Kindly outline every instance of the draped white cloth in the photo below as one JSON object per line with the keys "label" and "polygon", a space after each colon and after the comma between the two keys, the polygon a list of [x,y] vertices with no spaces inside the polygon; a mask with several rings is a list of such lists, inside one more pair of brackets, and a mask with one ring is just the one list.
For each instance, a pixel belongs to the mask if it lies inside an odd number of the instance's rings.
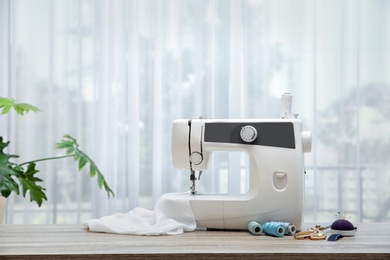
{"label": "draped white cloth", "polygon": [[100,232],[121,234],[142,235],[173,235],[180,234],[186,231],[194,231],[196,227],[196,222],[189,203],[189,193],[185,194],[164,194],[157,202],[153,210],[150,210],[142,208],[136,208],[128,213],[121,214],[119,213],[95,219],[88,220],[84,222],[84,226],[91,232]]}

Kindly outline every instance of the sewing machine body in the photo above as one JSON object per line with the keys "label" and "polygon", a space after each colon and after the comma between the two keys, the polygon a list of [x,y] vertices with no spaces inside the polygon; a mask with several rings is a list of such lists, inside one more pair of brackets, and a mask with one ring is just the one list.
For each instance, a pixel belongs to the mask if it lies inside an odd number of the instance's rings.
{"label": "sewing machine body", "polygon": [[176,169],[182,169],[194,171],[207,170],[211,155],[215,151],[243,151],[248,154],[250,162],[249,189],[246,194],[238,195],[225,195],[199,194],[195,192],[188,197],[198,227],[225,229],[246,229],[249,222],[253,220],[262,223],[269,221],[280,221],[292,223],[299,229],[301,228],[304,196],[304,158],[303,153],[310,151],[311,142],[310,133],[302,130],[302,122],[296,118],[290,119],[263,119],[227,120],[209,119],[177,120],[172,123],[172,156],[173,164]]}

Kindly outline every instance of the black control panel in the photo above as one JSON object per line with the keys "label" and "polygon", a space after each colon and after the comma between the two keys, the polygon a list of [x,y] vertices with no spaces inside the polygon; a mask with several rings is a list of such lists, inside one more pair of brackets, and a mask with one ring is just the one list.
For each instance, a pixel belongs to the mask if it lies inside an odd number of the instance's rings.
{"label": "black control panel", "polygon": [[[248,122],[233,123],[229,122],[215,122],[213,123],[205,123],[205,132],[204,141],[207,142],[234,143],[240,144],[257,145],[269,146],[287,148],[295,149],[295,143],[293,122],[264,122],[260,123]],[[242,140],[240,133],[242,128],[248,125],[254,127],[257,132],[257,138],[253,142],[249,143]]]}

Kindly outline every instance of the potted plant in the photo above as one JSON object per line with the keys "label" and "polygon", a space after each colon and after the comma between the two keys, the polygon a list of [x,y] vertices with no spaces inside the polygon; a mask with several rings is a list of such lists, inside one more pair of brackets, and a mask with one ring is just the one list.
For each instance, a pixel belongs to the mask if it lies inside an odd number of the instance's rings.
{"label": "potted plant", "polygon": [[[89,173],[91,177],[97,176],[97,181],[99,188],[104,188],[107,193],[108,197],[115,194],[108,185],[103,175],[90,157],[80,149],[76,139],[69,135],[64,135],[60,141],[54,145],[58,149],[64,149],[66,153],[62,156],[50,157],[37,159],[20,163],[16,163],[11,160],[20,156],[12,154],[7,154],[4,150],[9,145],[9,141],[5,142],[0,134],[0,221],[0,225],[2,222],[2,218],[4,214],[4,206],[2,201],[13,193],[20,194],[25,198],[28,193],[30,196],[30,202],[35,201],[41,207],[43,200],[47,200],[44,188],[38,184],[43,181],[35,175],[40,171],[36,167],[36,163],[43,161],[61,159],[69,157],[73,157],[77,163],[79,171],[89,164]],[[17,114],[22,115],[30,111],[39,112],[39,108],[26,103],[17,103],[14,99],[8,98],[0,97],[0,109],[2,115],[7,114],[11,109],[15,110]],[[3,214],[1,208],[3,207]]]}

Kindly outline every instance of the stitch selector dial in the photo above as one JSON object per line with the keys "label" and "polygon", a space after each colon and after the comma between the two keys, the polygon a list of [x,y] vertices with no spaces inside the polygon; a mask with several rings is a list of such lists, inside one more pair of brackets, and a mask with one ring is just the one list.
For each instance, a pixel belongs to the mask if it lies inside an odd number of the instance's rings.
{"label": "stitch selector dial", "polygon": [[197,152],[192,152],[190,156],[190,159],[191,163],[195,164],[193,165],[198,165],[203,161],[203,157],[201,153]]}
{"label": "stitch selector dial", "polygon": [[243,141],[249,143],[255,141],[257,137],[257,132],[256,128],[250,125],[243,126],[240,132],[240,136]]}

